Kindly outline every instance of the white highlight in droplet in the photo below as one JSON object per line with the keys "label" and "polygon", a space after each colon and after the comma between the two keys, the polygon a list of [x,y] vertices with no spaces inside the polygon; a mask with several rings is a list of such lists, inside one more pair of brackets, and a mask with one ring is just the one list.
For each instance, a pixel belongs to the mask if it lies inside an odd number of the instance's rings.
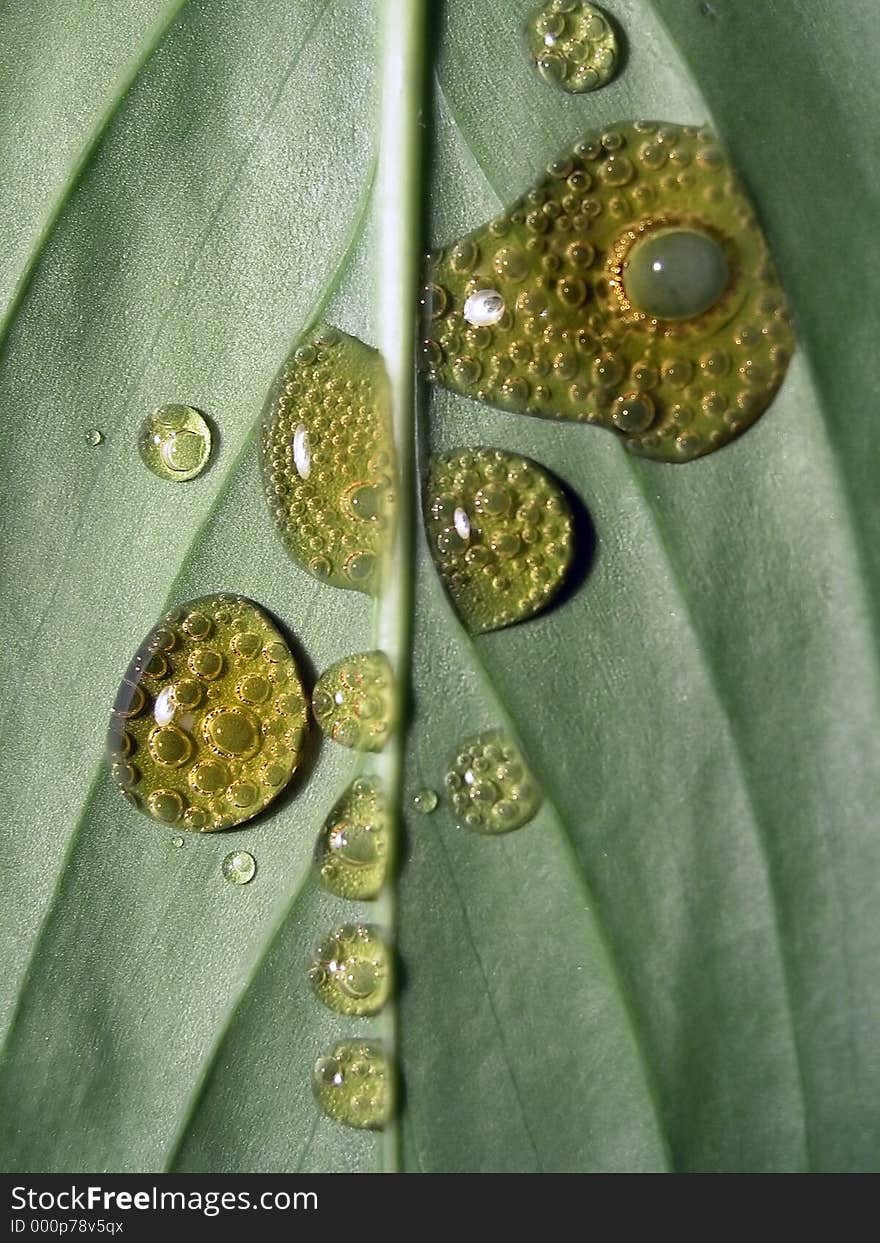
{"label": "white highlight in droplet", "polygon": [[154,717],[158,725],[167,725],[175,715],[174,687],[169,685],[162,690],[156,698],[154,706]]}
{"label": "white highlight in droplet", "polygon": [[299,424],[295,429],[293,441],[293,460],[297,471],[302,479],[308,479],[311,469],[311,462],[309,436],[308,430],[303,424]]}
{"label": "white highlight in droplet", "polygon": [[466,541],[470,538],[471,526],[468,514],[465,509],[461,507],[457,507],[454,511],[453,518],[454,527],[461,540]]}
{"label": "white highlight in droplet", "polygon": [[463,311],[464,317],[468,323],[474,326],[488,326],[497,323],[504,314],[505,306],[503,297],[498,291],[491,289],[481,289],[469,295],[464,304]]}

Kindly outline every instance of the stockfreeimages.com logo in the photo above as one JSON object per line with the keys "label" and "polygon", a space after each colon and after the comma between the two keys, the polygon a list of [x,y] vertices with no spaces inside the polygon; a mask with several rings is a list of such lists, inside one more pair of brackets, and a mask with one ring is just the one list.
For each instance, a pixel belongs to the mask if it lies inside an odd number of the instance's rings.
{"label": "stockfreeimages.com logo", "polygon": [[218,1216],[221,1212],[246,1210],[281,1211],[318,1210],[317,1192],[264,1191],[253,1197],[248,1191],[172,1191],[154,1187],[134,1192],[106,1190],[100,1186],[72,1187],[55,1192],[19,1186],[12,1188],[12,1211],[55,1213],[95,1212],[168,1211],[198,1212],[208,1217]]}

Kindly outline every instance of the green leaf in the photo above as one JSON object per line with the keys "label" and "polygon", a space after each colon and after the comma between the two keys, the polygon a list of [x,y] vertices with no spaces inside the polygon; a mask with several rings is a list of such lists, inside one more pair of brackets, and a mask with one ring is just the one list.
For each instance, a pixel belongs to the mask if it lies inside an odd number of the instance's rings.
{"label": "green leaf", "polygon": [[[353,754],[324,742],[289,799],[249,828],[172,844],[112,790],[101,756],[108,707],[129,655],[167,603],[223,588],[248,594],[282,619],[311,673],[373,641],[370,601],[319,585],[285,557],[262,502],[254,432],[265,393],[290,344],[318,312],[371,342],[388,340],[375,312],[375,262],[387,216],[369,217],[380,118],[378,12],[364,0],[242,6],[229,1],[60,6],[41,0],[5,17],[0,42],[0,153],[7,191],[0,282],[6,304],[0,370],[3,435],[2,791],[5,891],[0,1163],[5,1169],[372,1170],[395,1159],[410,1170],[862,1170],[878,1165],[878,837],[877,518],[869,363],[878,335],[877,175],[867,144],[880,93],[866,0],[848,4],[846,18],[816,1],[606,0],[627,37],[627,60],[613,84],[587,97],[554,93],[527,66],[519,31],[533,0],[449,0],[434,20],[432,241],[448,241],[493,214],[582,132],[634,115],[716,124],[752,190],[794,306],[800,347],[778,400],[753,430],[723,452],[680,468],[631,459],[609,434],[491,411],[444,392],[424,395],[419,424],[424,450],[484,443],[530,454],[564,479],[590,509],[599,551],[587,580],[557,609],[522,626],[471,640],[456,621],[416,532],[412,719],[403,792],[441,786],[445,764],[465,735],[503,724],[519,738],[546,797],[532,826],[494,840],[461,834],[446,811],[408,816],[396,916],[404,981],[395,1019],[407,1096],[393,1144],[339,1127],[316,1114],[308,1079],[316,1053],[353,1026],[314,1003],[305,980],[304,955],[330,924],[366,911],[323,894],[310,867],[317,827],[356,769]],[[202,477],[179,488],[147,475],[134,447],[142,414],[166,399],[204,408],[220,429],[218,459]],[[239,844],[258,857],[258,879],[242,889],[222,883],[219,862]]]}

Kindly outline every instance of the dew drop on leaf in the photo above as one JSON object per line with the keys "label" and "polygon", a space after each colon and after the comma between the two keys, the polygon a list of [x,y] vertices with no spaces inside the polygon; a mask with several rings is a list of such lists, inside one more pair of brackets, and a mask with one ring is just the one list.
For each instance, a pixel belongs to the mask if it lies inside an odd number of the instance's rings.
{"label": "dew drop on leaf", "polygon": [[91,447],[96,447],[100,445],[104,442],[104,435],[99,429],[93,428],[85,431],[85,440],[87,445]]}
{"label": "dew drop on leaf", "polygon": [[317,862],[322,883],[333,894],[351,900],[368,900],[377,896],[385,880],[389,837],[388,809],[378,778],[360,777],[353,782],[334,806],[324,822],[317,845]]}
{"label": "dew drop on leaf", "polygon": [[172,839],[172,845],[177,849],[184,847],[184,839],[179,835],[175,835]]}
{"label": "dew drop on leaf", "polygon": [[392,963],[390,951],[376,928],[366,924],[348,924],[335,929],[324,938],[315,949],[309,971],[309,980],[317,998],[331,1009],[350,1015],[364,1015],[377,1013],[387,1001],[392,985]]}
{"label": "dew drop on leaf", "polygon": [[199,475],[209,462],[212,446],[212,435],[210,427],[203,415],[193,407],[184,404],[170,403],[157,408],[145,418],[140,427],[138,443],[140,454],[146,466],[160,478],[176,482],[189,480]]}
{"label": "dew drop on leaf", "polygon": [[347,1126],[364,1129],[381,1129],[392,1117],[395,1106],[394,1069],[382,1046],[375,1041],[347,1040],[335,1044],[317,1060],[312,1077],[314,1095],[319,1108],[328,1117]]}
{"label": "dew drop on leaf", "polygon": [[445,777],[446,792],[457,824],[464,829],[483,834],[498,834],[521,828],[532,819],[540,807],[542,798],[538,785],[528,770],[524,759],[516,743],[501,730],[490,730],[460,744]]}
{"label": "dew drop on leaf", "polygon": [[[750,426],[769,405],[786,372],[794,344],[788,312],[764,235],[731,165],[710,130],[642,121],[623,123],[585,140],[549,166],[546,173],[508,212],[429,257],[426,280],[443,291],[443,313],[423,324],[421,360],[429,378],[459,393],[517,413],[596,424],[615,432],[634,454],[681,463],[720,448]],[[469,317],[473,297],[488,289],[505,309],[496,322],[474,326]]]}
{"label": "dew drop on leaf", "polygon": [[229,853],[224,859],[221,868],[223,878],[235,885],[244,885],[252,882],[257,870],[255,857],[247,851],[238,850]]}
{"label": "dew drop on leaf", "polygon": [[615,74],[618,61],[618,47],[616,35],[610,20],[598,7],[582,0],[549,0],[531,13],[526,26],[526,37],[529,51],[540,75],[545,81],[570,93],[584,93],[605,85]]}
{"label": "dew drop on leaf", "polygon": [[428,541],[436,567],[462,620],[472,632],[479,633],[507,626],[530,617],[548,605],[563,584],[574,554],[573,520],[563,490],[532,460],[500,450],[474,447],[430,458],[424,506]]}
{"label": "dew drop on leaf", "polygon": [[428,786],[416,792],[412,800],[414,809],[421,814],[427,815],[433,813],[436,809],[439,802],[439,798],[437,792]]}
{"label": "dew drop on leaf", "polygon": [[382,561],[392,535],[395,506],[393,457],[387,378],[381,356],[364,343],[322,323],[288,357],[267,398],[261,429],[261,460],[264,488],[271,515],[289,552],[301,566],[324,583],[374,594],[378,591]]}
{"label": "dew drop on leaf", "polygon": [[312,696],[312,705],[315,718],[325,734],[341,745],[361,751],[380,751],[386,742],[393,724],[392,674],[386,655],[380,651],[371,651],[350,656],[331,665],[319,677]]}
{"label": "dew drop on leaf", "polygon": [[245,822],[266,807],[286,785],[300,762],[307,724],[307,706],[296,662],[280,632],[259,607],[242,597],[214,594],[174,608],[161,619],[139,647],[121,683],[112,712],[107,744],[115,783],[139,809],[164,824],[199,832],[223,829]]}

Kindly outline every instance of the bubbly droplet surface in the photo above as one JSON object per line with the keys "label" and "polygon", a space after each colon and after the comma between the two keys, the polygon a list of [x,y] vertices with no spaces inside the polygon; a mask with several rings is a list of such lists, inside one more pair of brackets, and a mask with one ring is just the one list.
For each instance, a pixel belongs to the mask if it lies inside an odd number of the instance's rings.
{"label": "bubbly droplet surface", "polygon": [[415,810],[421,814],[427,815],[433,813],[436,809],[439,802],[439,798],[437,792],[433,789],[429,787],[425,787],[417,792],[413,797],[413,806]]}
{"label": "bubbly droplet surface", "polygon": [[192,406],[170,403],[156,409],[144,419],[140,429],[138,443],[140,454],[146,466],[160,478],[173,481],[186,481],[198,476],[208,464],[212,446],[212,432],[204,416]]}
{"label": "bubbly droplet surface", "polygon": [[215,595],[175,607],[160,620],[139,647],[117,692],[107,737],[112,776],[125,796],[150,817],[183,830],[205,832],[228,828],[247,820],[265,808],[287,784],[301,759],[307,725],[307,706],[297,665],[279,631],[257,605],[239,596]]}
{"label": "bubbly droplet surface", "polygon": [[255,877],[257,868],[254,856],[246,851],[238,850],[229,853],[224,859],[221,868],[222,875],[229,882],[236,885],[244,885],[250,883]]}
{"label": "bubbly droplet surface", "polygon": [[425,517],[428,539],[434,562],[461,618],[473,633],[485,632],[522,621],[547,606],[562,586],[574,554],[573,520],[565,494],[546,472],[531,460],[501,450],[477,448],[435,456],[430,460],[425,498]]}
{"label": "bubbly droplet surface", "polygon": [[392,1117],[395,1107],[394,1067],[381,1046],[375,1041],[347,1040],[337,1043],[316,1061],[312,1081],[316,1102],[325,1115],[342,1124],[361,1129],[381,1129]]}
{"label": "bubbly droplet surface", "polygon": [[329,1008],[348,1015],[364,1015],[377,1013],[387,1001],[392,985],[392,961],[390,952],[377,928],[366,924],[347,924],[335,929],[319,943],[314,952],[308,978],[316,995]]}
{"label": "bubbly droplet surface", "polygon": [[377,897],[385,881],[389,838],[389,829],[387,805],[378,779],[362,777],[354,781],[334,806],[325,821],[318,841],[317,862],[322,883],[332,893],[350,900],[368,900]]}
{"label": "bubbly droplet surface", "polygon": [[541,793],[516,744],[500,730],[491,730],[483,733],[463,743],[456,752],[445,777],[446,792],[458,825],[466,830],[486,834],[502,833],[523,827],[535,816],[542,802]]}
{"label": "bubbly droplet surface", "polygon": [[92,428],[94,429],[88,429],[85,433],[85,440],[87,444],[92,447],[96,447],[100,445],[104,442],[104,434],[98,429]]}
{"label": "bubbly droplet surface", "polygon": [[386,742],[393,726],[393,701],[392,672],[386,656],[380,650],[352,655],[335,663],[322,673],[316,684],[312,698],[314,716],[324,733],[341,745],[361,751],[380,751]]}
{"label": "bubbly droplet surface", "polygon": [[[428,378],[464,395],[510,411],[603,426],[618,435],[634,454],[671,462],[685,462],[725,445],[754,423],[771,402],[785,375],[795,345],[788,312],[767,243],[734,171],[710,130],[657,122],[625,122],[585,139],[558,160],[506,213],[429,257],[426,279],[445,291],[442,313],[423,323],[421,359]],[[496,324],[473,327],[464,311],[470,297],[490,288],[506,307]]]}
{"label": "bubbly droplet surface", "polygon": [[615,74],[618,61],[618,45],[616,35],[610,20],[598,7],[580,0],[549,0],[531,14],[526,27],[528,47],[539,73],[544,80],[571,93],[584,93],[605,85]]}
{"label": "bubbly droplet surface", "polygon": [[335,586],[375,594],[378,590],[383,556],[392,537],[395,506],[393,458],[387,378],[380,354],[362,342],[323,323],[289,355],[267,398],[261,429],[261,461],[264,489],[272,517],[290,554],[309,574]]}

